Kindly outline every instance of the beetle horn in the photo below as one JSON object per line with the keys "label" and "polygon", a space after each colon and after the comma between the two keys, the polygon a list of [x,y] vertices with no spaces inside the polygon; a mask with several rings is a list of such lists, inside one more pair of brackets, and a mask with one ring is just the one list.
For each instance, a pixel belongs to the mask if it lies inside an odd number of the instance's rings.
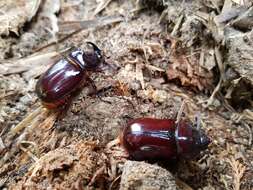
{"label": "beetle horn", "polygon": [[94,43],[90,42],[85,42],[88,44],[92,46],[94,50],[94,51],[101,59],[102,55],[101,51]]}

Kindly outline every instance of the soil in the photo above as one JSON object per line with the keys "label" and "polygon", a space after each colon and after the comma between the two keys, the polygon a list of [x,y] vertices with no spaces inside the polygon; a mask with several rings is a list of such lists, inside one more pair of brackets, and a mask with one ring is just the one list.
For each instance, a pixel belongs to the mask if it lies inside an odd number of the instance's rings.
{"label": "soil", "polygon": [[[91,0],[65,1],[33,0],[27,1],[19,0],[2,2],[0,8],[4,14],[0,15],[0,169],[0,189],[139,189],[148,189],[147,183],[151,189],[166,189],[168,184],[173,184],[174,189],[221,189],[248,190],[253,189],[253,151],[252,147],[253,115],[253,45],[252,2],[232,0],[181,1],[165,0],[161,1],[147,0],[116,1],[108,0],[95,1]],[[117,144],[110,146],[118,137],[123,127],[132,119],[140,117],[169,118],[174,119],[178,118],[194,124],[196,115],[201,119],[201,127],[212,140],[209,147],[193,160],[159,161],[152,163],[135,162],[128,161],[121,146]],[[66,107],[60,110],[49,110],[43,107],[35,92],[35,86],[39,76],[51,65],[61,58],[71,47],[87,48],[86,41],[91,41],[102,49],[106,61],[116,69],[90,73],[99,93],[90,96],[90,88],[84,88],[77,92]],[[162,176],[161,179],[153,175],[153,171]],[[146,182],[141,172],[146,171]]]}

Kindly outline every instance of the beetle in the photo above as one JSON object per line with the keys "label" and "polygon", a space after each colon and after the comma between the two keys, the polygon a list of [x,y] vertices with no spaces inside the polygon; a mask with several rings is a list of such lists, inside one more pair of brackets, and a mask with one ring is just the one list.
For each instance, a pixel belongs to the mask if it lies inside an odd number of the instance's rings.
{"label": "beetle", "polygon": [[93,47],[93,51],[84,51],[78,48],[76,48],[70,52],[67,56],[63,57],[54,64],[42,75],[40,77],[36,85],[35,91],[42,103],[46,108],[53,109],[58,108],[63,105],[69,100],[73,93],[82,86],[91,85],[96,91],[96,87],[91,79],[89,78],[88,71],[96,72],[97,71],[101,71],[101,68],[107,64],[104,60],[103,56],[100,49],[92,42],[86,42]]}
{"label": "beetle", "polygon": [[197,156],[201,151],[206,149],[211,141],[204,132],[200,129],[195,128],[183,121],[177,122],[173,119],[166,119],[144,118],[138,118],[131,121],[125,126],[121,132],[120,137],[120,142],[121,144],[127,152],[131,159],[138,160],[170,159],[182,158],[187,159],[191,159]]}

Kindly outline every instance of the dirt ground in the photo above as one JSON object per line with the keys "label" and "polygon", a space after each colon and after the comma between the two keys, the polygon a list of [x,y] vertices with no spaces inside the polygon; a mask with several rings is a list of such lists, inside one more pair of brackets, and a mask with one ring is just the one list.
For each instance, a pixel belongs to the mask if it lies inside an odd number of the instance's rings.
{"label": "dirt ground", "polygon": [[[169,189],[218,189],[248,190],[253,189],[253,151],[252,147],[253,115],[253,5],[251,1],[229,0],[182,0],[177,1],[171,0],[75,0],[52,0],[11,0],[0,2],[0,117],[0,189]],[[123,155],[123,149],[118,145],[109,147],[111,141],[115,140],[128,121],[136,117],[176,118],[180,109],[183,110],[182,119],[194,123],[196,114],[201,118],[201,127],[212,140],[208,149],[193,160],[166,161],[147,164],[142,162],[131,165]],[[90,73],[99,91],[99,96],[90,96],[88,87],[83,89],[75,95],[66,111],[50,111],[43,107],[35,92],[35,87],[38,77],[52,64],[61,57],[68,48],[75,47],[86,48],[86,41],[92,41],[102,49],[107,62],[118,67],[117,72],[109,70],[99,73]],[[135,179],[141,181],[142,187],[132,186],[127,178],[132,173],[131,180]],[[153,171],[162,176],[157,178],[148,176]],[[140,176],[142,170],[147,170],[146,179]],[[174,185],[168,186],[168,181]],[[127,171],[128,166],[132,172]]]}

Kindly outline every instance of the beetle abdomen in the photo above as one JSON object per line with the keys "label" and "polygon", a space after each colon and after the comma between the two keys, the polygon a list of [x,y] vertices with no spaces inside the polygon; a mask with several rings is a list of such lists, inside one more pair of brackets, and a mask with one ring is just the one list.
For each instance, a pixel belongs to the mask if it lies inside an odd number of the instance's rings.
{"label": "beetle abdomen", "polygon": [[45,72],[40,78],[37,83],[36,87],[36,91],[39,97],[42,101],[42,102],[49,103],[55,103],[56,103],[56,105],[59,100],[61,103],[65,96],[69,94],[79,86],[83,79],[84,74],[79,66],[65,59],[61,59]]}
{"label": "beetle abdomen", "polygon": [[121,137],[121,142],[129,154],[132,159],[136,160],[140,160],[160,158],[172,158],[176,156],[177,152],[174,133],[175,129],[174,120],[163,120],[147,118],[142,118],[140,119],[136,119],[129,123],[123,130]]}
{"label": "beetle abdomen", "polygon": [[211,140],[200,130],[198,130],[189,125],[184,122],[175,123],[175,120],[167,119],[138,118],[132,121],[124,128],[120,136],[120,141],[123,146],[126,150],[131,158],[135,160],[143,160],[166,159],[173,159],[177,157],[187,158],[192,158],[199,154],[201,150],[206,149]]}

